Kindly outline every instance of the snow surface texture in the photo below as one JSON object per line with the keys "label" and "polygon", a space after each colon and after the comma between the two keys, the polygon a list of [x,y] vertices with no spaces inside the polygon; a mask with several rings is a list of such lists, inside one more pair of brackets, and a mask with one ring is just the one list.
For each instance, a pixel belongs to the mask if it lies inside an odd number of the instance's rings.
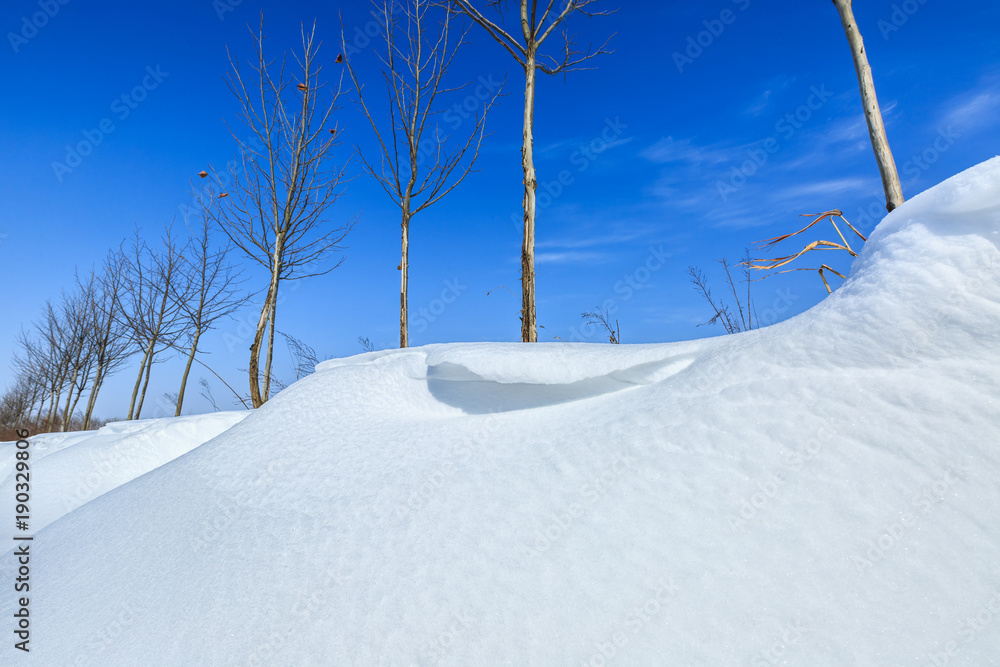
{"label": "snow surface texture", "polygon": [[[988,665],[1000,658],[1000,168],[1000,157],[968,170],[907,202],[879,224],[840,290],[804,314],[760,331],[662,346],[457,344],[375,353],[331,361],[210,442],[74,510],[39,533],[32,545],[32,664],[159,665],[837,665]],[[0,596],[0,615],[12,619],[14,595]],[[7,581],[14,565],[9,554],[0,561]]]}
{"label": "snow surface texture", "polygon": [[[248,412],[221,412],[212,414],[175,418],[113,422],[95,431],[43,434],[30,438],[31,512],[30,528],[34,533],[89,501],[166,463],[200,445],[231,427],[246,416]],[[0,498],[15,498],[15,442],[0,443]],[[4,547],[9,551],[15,548],[13,541]]]}

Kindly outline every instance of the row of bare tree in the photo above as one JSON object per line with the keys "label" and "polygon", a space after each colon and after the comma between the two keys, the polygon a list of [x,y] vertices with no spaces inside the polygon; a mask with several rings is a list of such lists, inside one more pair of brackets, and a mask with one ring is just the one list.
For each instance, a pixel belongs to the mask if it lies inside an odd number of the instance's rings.
{"label": "row of bare tree", "polygon": [[175,403],[175,415],[180,415],[192,364],[196,361],[202,336],[244,302],[237,272],[228,261],[229,246],[218,248],[213,243],[210,223],[206,217],[182,244],[170,225],[153,245],[146,242],[137,229],[133,237],[108,253],[102,266],[76,278],[74,289],[63,293],[57,303],[47,302],[40,318],[20,333],[14,361],[15,385],[5,395],[4,424],[28,421],[66,430],[83,397],[87,396],[80,427],[86,430],[90,425],[98,396],[106,381],[136,355],[141,359],[126,418],[140,417],[154,365],[164,360],[165,353],[176,352],[187,357]]}

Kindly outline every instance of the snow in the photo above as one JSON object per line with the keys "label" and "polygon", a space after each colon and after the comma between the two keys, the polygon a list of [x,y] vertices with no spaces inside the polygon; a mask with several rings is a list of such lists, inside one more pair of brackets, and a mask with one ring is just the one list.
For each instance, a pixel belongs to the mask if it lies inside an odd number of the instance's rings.
{"label": "snow", "polygon": [[[220,412],[212,414],[177,418],[113,422],[95,431],[68,433],[41,434],[31,438],[31,471],[33,478],[30,528],[37,531],[91,500],[172,460],[209,440],[242,420],[248,412]],[[15,494],[15,448],[13,442],[0,444],[0,498],[13,498]],[[15,548],[12,542],[7,550]]]}
{"label": "snow", "polygon": [[[646,346],[453,344],[367,354],[328,362],[225,431],[220,421],[192,422],[183,456],[164,455],[162,465],[140,476],[125,472],[96,497],[39,531],[31,547],[32,654],[35,664],[514,665],[986,665],[1000,662],[1000,158],[995,157],[917,196],[889,215],[874,231],[843,286],[816,307],[787,321],[758,331],[707,340]],[[89,461],[86,451],[115,436],[124,449],[139,433],[36,438],[39,472],[50,460],[56,488],[70,489]],[[14,594],[0,595],[0,615],[13,616]],[[0,559],[4,580],[10,581],[15,563],[10,554]]]}

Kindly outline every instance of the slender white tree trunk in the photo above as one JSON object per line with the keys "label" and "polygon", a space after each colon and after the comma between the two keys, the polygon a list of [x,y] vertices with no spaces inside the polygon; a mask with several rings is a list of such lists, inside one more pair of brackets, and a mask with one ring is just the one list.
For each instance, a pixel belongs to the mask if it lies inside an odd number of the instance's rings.
{"label": "slender white tree trunk", "polygon": [[401,273],[400,318],[400,348],[407,348],[409,343],[408,336],[408,253],[409,209],[408,201],[403,210],[401,227],[402,229],[401,248],[402,246],[400,267]]}
{"label": "slender white tree trunk", "polygon": [[141,364],[130,402],[127,419],[131,421],[134,417],[135,407],[142,381],[142,379],[147,363],[149,362],[154,343],[152,339],[147,346]]}
{"label": "slender white tree trunk", "polygon": [[522,160],[524,189],[523,210],[524,229],[521,261],[522,275],[522,325],[521,330],[523,342],[537,342],[535,298],[534,248],[537,180],[533,160],[533,125],[536,72],[535,52],[529,50],[525,66],[526,85],[525,90]]}
{"label": "slender white tree trunk", "polygon": [[[83,389],[79,388],[77,391],[69,410],[68,413],[69,416],[66,421],[68,423],[70,418],[75,412],[78,404],[82,397]],[[86,430],[85,428],[81,430]]]}
{"label": "slender white tree trunk", "polygon": [[[255,337],[250,349],[251,353],[249,365],[249,372],[250,394],[253,408],[259,408],[267,399],[262,395],[260,377],[260,352],[264,342],[264,333],[272,318],[272,307],[276,302],[280,280],[281,262],[284,245],[284,238],[279,235],[276,239],[274,253],[272,259],[272,272],[271,281],[255,333]],[[270,344],[266,355],[268,359],[266,373],[270,372]]]}
{"label": "slender white tree trunk", "polygon": [[98,395],[104,380],[104,371],[102,365],[99,364],[94,380],[88,400],[84,416],[82,429],[88,431]]}
{"label": "slender white tree trunk", "polygon": [[265,402],[270,399],[270,390],[271,372],[276,321],[276,314],[277,298],[275,297],[272,301],[269,324],[268,343],[265,364],[264,377],[263,398]]}
{"label": "slender white tree trunk", "polygon": [[190,370],[196,354],[201,332],[197,329],[194,337],[185,369],[183,373],[176,406],[175,415],[177,417],[181,416],[181,412],[185,394],[186,386]]}
{"label": "slender white tree trunk", "polygon": [[852,0],[833,0],[841,19],[843,27],[849,43],[859,83],[862,101],[871,141],[883,184],[887,210],[891,212],[903,202],[902,190],[893,156],[888,141],[874,86],[871,68],[868,61],[862,38],[854,17],[852,7]]}
{"label": "slender white tree trunk", "polygon": [[69,421],[70,409],[71,404],[74,392],[75,392],[79,375],[79,371],[77,371],[70,386],[65,404],[62,415],[62,422],[60,426],[60,431],[63,432],[67,431]]}
{"label": "slender white tree trunk", "polygon": [[153,352],[155,349],[156,340],[155,338],[151,340],[150,349],[150,357],[148,362],[146,365],[144,381],[142,387],[135,410],[134,418],[139,419],[144,399],[148,386],[151,374],[151,370],[153,365]]}

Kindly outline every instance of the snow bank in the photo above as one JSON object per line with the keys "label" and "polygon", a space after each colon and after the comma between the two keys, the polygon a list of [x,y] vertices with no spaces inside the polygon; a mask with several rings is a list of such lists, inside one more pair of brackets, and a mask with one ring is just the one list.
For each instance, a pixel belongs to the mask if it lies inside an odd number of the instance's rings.
{"label": "snow bank", "polygon": [[[220,412],[212,414],[176,418],[113,422],[95,431],[43,434],[30,437],[31,511],[30,529],[35,532],[89,501],[170,461],[213,438],[244,418],[248,412]],[[15,442],[0,443],[0,498],[15,498]],[[7,551],[15,547],[7,544]]]}
{"label": "snow bank", "polygon": [[[32,551],[33,659],[42,664],[509,665],[810,665],[993,664],[1000,652],[1000,219],[1000,158],[970,169],[901,206],[876,229],[841,289],[806,313],[767,329],[716,339],[664,345],[446,345],[370,354],[329,362],[211,441],[87,504],[37,534]],[[0,597],[0,614],[12,618],[13,595]]]}

